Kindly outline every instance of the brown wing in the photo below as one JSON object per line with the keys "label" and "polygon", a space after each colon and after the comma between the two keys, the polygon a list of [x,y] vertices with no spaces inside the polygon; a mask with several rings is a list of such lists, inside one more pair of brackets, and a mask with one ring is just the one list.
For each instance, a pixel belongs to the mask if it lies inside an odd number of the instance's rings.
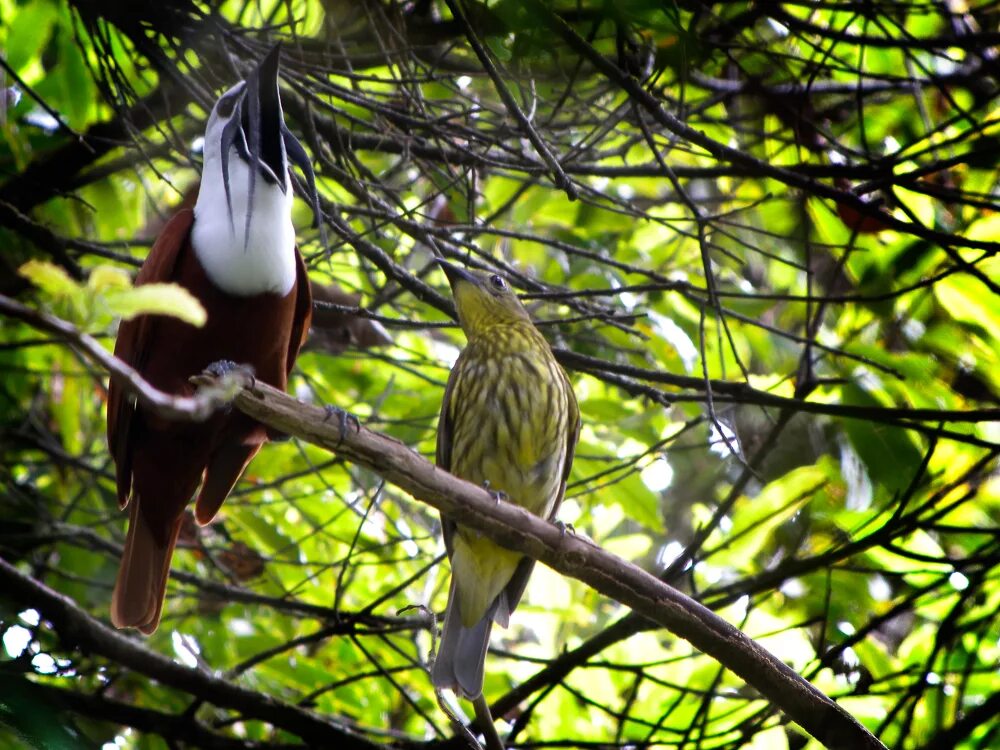
{"label": "brown wing", "polygon": [[[108,390],[107,429],[109,448],[116,464],[117,497],[120,507],[124,508],[127,504],[131,488],[131,471],[130,434],[135,408],[135,399],[113,377]],[[168,222],[154,244],[136,278],[135,284],[140,285],[155,282],[169,282],[173,279],[180,251],[187,243],[194,218],[193,210],[185,209],[180,211]],[[114,355],[141,372],[148,354],[146,347],[155,321],[149,316],[139,316],[120,324]]]}
{"label": "brown wing", "polygon": [[[286,357],[286,367],[285,374],[286,380],[290,375],[296,360],[309,334],[312,318],[312,295],[306,267],[303,259],[296,246],[295,251],[297,277],[295,291],[296,295],[295,306]],[[268,440],[275,441],[287,440],[288,436],[280,431],[267,426],[264,430]],[[220,506],[228,491],[217,500]],[[250,453],[247,462],[253,457]],[[239,478],[238,473],[233,481]]]}
{"label": "brown wing", "polygon": [[296,247],[295,252],[297,274],[296,291],[297,295],[292,329],[289,341],[289,348],[286,361],[286,374],[290,374],[299,353],[309,333],[312,317],[312,294],[306,266],[300,252]]}

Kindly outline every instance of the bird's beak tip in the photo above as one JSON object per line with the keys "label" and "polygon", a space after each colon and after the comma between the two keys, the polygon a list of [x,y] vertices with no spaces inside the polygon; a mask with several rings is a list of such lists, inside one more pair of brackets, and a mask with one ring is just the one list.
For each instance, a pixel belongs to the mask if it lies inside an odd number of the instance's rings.
{"label": "bird's beak tip", "polygon": [[280,65],[281,42],[279,40],[270,50],[261,61],[257,67],[256,72],[261,82],[277,82]]}

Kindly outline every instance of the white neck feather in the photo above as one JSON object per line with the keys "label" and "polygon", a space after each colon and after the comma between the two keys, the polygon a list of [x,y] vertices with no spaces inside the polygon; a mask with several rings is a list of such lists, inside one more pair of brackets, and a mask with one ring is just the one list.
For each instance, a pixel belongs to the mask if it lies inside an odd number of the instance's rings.
{"label": "white neck feather", "polygon": [[286,192],[256,175],[248,238],[246,232],[249,190],[249,166],[238,156],[235,147],[231,150],[229,164],[231,219],[227,206],[219,154],[206,143],[204,166],[192,232],[192,244],[197,257],[212,282],[225,292],[237,296],[250,296],[267,292],[287,295],[296,280],[295,235],[290,215],[293,197],[289,176],[285,174]]}

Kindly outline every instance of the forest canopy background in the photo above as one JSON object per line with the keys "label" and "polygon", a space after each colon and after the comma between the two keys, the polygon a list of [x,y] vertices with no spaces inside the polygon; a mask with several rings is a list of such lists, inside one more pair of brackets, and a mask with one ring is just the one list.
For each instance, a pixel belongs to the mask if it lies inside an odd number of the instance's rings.
{"label": "forest canopy background", "polygon": [[[111,350],[123,272],[134,273],[164,221],[196,188],[204,123],[214,98],[282,38],[285,118],[315,160],[324,215],[320,231],[306,201],[296,201],[295,221],[312,280],[359,295],[341,304],[386,327],[392,342],[366,340],[336,318],[299,360],[291,389],[306,402],[336,404],[430,458],[446,372],[462,344],[432,250],[466,265],[506,272],[571,375],[584,424],[561,520],[601,546],[674,584],[757,640],[894,748],[988,748],[1000,745],[1000,484],[996,471],[1000,386],[998,28],[997,2],[459,2],[194,2],[0,1],[0,294],[66,319]],[[295,717],[316,715],[358,746],[457,747],[426,675],[432,617],[445,606],[448,576],[436,512],[368,471],[301,440],[265,447],[213,526],[185,530],[160,629],[133,654],[145,668],[125,667],[111,650],[77,648],[87,612],[104,624],[126,520],[116,507],[104,426],[107,373],[61,339],[7,317],[0,331],[0,558],[15,567],[0,570],[0,745],[263,748],[301,746]],[[579,582],[539,565],[510,629],[495,632],[484,691],[518,746],[744,748],[819,746],[720,663]],[[82,607],[15,596],[13,570]],[[217,679],[170,687],[157,679],[173,660]]]}

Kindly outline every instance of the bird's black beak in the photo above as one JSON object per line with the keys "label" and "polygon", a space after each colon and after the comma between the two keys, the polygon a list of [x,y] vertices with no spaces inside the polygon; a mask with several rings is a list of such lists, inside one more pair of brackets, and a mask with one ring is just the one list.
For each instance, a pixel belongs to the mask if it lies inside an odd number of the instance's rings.
{"label": "bird's black beak", "polygon": [[[230,149],[235,146],[240,157],[251,166],[250,179],[248,203],[253,204],[254,180],[258,172],[269,183],[277,185],[282,192],[286,192],[289,162],[296,164],[305,175],[317,224],[321,225],[319,200],[312,163],[306,151],[285,124],[278,85],[281,46],[279,41],[247,77],[241,89],[233,94],[238,97],[235,111],[222,131],[221,146],[223,179],[228,203],[230,194],[228,165]],[[247,214],[247,233],[250,218]]]}
{"label": "bird's black beak", "polygon": [[481,281],[477,276],[466,270],[452,264],[441,258],[435,258],[435,260],[443,269],[453,290],[459,282],[467,282],[477,286],[481,286]]}
{"label": "bird's black beak", "polygon": [[249,162],[256,166],[265,179],[285,191],[288,165],[284,135],[285,130],[278,86],[280,44],[276,44],[246,79],[246,94],[241,105],[241,123],[246,139]]}

